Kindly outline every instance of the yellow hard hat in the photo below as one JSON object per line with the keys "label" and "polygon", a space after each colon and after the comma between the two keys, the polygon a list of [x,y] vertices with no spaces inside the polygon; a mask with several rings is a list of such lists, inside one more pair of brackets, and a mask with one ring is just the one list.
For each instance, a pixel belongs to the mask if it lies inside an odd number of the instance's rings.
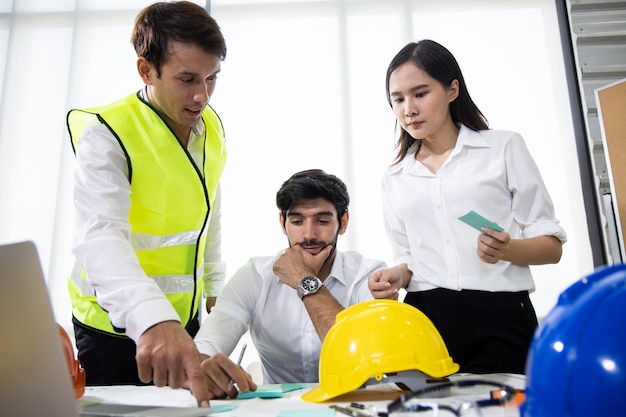
{"label": "yellow hard hat", "polygon": [[321,402],[360,388],[372,377],[380,381],[389,373],[417,370],[431,377],[440,378],[450,375],[458,371],[459,365],[453,362],[438,331],[428,317],[414,307],[399,301],[378,299],[358,303],[347,308],[337,314],[335,322],[326,335],[321,348],[319,368],[319,386],[302,395],[303,400],[311,402]]}

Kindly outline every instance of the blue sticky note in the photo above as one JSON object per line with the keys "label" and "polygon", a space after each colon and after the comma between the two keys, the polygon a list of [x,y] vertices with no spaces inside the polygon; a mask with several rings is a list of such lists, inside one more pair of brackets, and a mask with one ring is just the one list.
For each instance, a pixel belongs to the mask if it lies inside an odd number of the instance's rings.
{"label": "blue sticky note", "polygon": [[504,229],[493,222],[489,220],[472,210],[471,209],[468,213],[458,218],[460,220],[477,230],[482,232],[482,227],[487,227],[499,232],[504,231]]}

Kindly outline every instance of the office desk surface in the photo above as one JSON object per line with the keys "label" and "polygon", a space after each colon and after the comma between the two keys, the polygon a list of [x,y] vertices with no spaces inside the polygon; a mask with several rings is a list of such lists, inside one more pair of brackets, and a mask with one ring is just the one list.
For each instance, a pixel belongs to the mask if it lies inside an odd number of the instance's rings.
{"label": "office desk surface", "polygon": [[[329,415],[333,417],[333,413],[321,413],[325,411],[330,412],[329,405],[348,405],[353,401],[375,407],[380,411],[386,411],[387,404],[403,392],[391,384],[384,384],[379,386],[371,387],[365,391],[357,391],[346,396],[342,396],[333,401],[320,404],[305,402],[300,397],[308,388],[286,392],[279,398],[265,399],[261,398],[212,400],[211,405],[214,415],[221,417],[263,417],[290,416],[297,417]],[[77,400],[80,405],[89,402],[105,402],[129,405],[143,405],[177,407],[196,407],[196,401],[189,391],[182,389],[174,390],[168,387],[140,386],[108,386],[104,387],[87,387],[85,394],[82,398]],[[491,374],[485,375],[455,374],[449,378],[453,380],[478,378],[506,384],[516,388],[525,388],[525,382],[524,375],[508,374]],[[490,415],[498,415],[498,410],[494,410]],[[337,411],[336,416],[346,416]]]}

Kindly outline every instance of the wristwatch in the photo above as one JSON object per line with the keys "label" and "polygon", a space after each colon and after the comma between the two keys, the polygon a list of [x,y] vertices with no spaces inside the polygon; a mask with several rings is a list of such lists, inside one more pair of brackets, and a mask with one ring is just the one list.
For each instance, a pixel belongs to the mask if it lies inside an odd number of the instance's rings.
{"label": "wristwatch", "polygon": [[321,280],[317,277],[313,276],[304,276],[300,281],[297,290],[298,296],[302,299],[307,295],[316,293],[321,287],[323,285]]}

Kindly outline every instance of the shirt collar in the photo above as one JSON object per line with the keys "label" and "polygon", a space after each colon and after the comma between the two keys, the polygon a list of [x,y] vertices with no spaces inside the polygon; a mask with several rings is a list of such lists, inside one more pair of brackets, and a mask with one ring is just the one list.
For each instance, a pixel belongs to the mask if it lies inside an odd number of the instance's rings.
{"label": "shirt collar", "polygon": [[202,117],[200,118],[196,124],[196,125],[192,127],[191,131],[192,135],[197,136],[203,136],[205,132],[205,128]]}
{"label": "shirt collar", "polygon": [[336,249],[336,254],[329,275],[325,280],[325,282],[331,279],[335,279],[344,285],[346,285],[346,279],[344,275],[344,260],[341,252]]}
{"label": "shirt collar", "polygon": [[[191,135],[198,137],[199,136],[203,136],[205,132],[205,128],[204,123],[202,118],[200,118],[196,124],[197,125],[192,126],[191,131]],[[146,86],[138,92],[141,99],[147,103],[149,103],[147,90],[147,86]]]}
{"label": "shirt collar", "polygon": [[[452,157],[460,153],[463,147],[479,148],[484,147],[489,147],[490,145],[483,139],[479,133],[462,124],[461,124],[455,148],[452,152]],[[403,160],[399,163],[394,165],[389,168],[389,173],[394,174],[404,170],[411,170],[415,165],[417,161],[415,160],[414,156],[417,149],[417,141],[410,148]]]}
{"label": "shirt collar", "polygon": [[483,147],[491,147],[482,137],[479,132],[473,130],[461,124],[458,138],[457,143],[455,148],[460,150],[463,147],[474,147],[478,148]]}

